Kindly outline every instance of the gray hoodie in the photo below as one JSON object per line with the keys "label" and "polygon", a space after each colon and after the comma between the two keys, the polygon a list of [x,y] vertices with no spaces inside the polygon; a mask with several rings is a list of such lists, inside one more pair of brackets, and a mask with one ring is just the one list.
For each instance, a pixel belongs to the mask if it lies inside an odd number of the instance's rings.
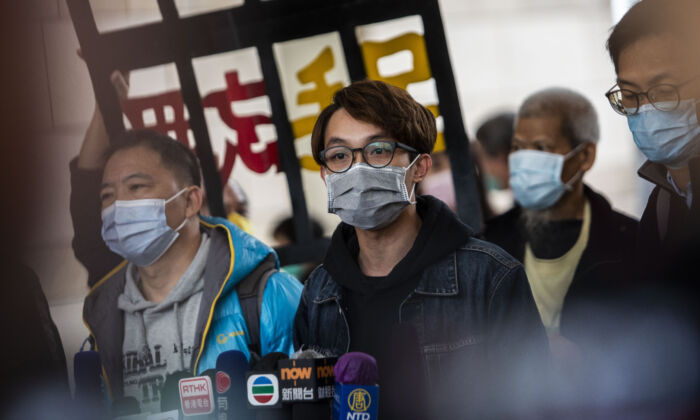
{"label": "gray hoodie", "polygon": [[167,374],[182,370],[189,370],[192,351],[195,344],[195,329],[204,283],[204,273],[211,240],[207,234],[203,234],[200,246],[192,262],[182,277],[162,302],[157,304],[144,298],[139,288],[140,280],[137,268],[134,264],[129,263],[126,270],[126,281],[123,294],[118,297],[118,306],[124,313],[124,337],[122,349],[123,355],[124,395],[136,398],[141,407],[141,412],[160,412],[160,389]]}

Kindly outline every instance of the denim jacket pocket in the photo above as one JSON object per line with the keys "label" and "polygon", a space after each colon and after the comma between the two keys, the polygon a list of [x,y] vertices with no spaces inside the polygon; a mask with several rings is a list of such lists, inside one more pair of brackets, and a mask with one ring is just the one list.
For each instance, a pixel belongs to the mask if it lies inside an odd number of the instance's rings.
{"label": "denim jacket pocket", "polygon": [[437,386],[438,383],[449,383],[457,386],[461,382],[460,378],[475,374],[474,368],[476,364],[486,359],[486,354],[485,337],[481,335],[470,335],[453,341],[428,344],[423,346],[423,352],[426,371],[428,377],[428,381],[431,387]]}

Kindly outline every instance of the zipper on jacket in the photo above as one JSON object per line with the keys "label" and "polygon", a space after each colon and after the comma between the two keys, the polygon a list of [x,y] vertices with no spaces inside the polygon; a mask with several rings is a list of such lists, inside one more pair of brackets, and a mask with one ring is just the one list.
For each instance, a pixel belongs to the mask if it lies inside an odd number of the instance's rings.
{"label": "zipper on jacket", "polygon": [[212,322],[216,305],[233,273],[235,264],[235,250],[233,246],[233,240],[229,231],[225,225],[219,223],[215,225],[212,224],[200,219],[200,224],[201,224],[212,229],[219,227],[223,228],[227,235],[231,257],[229,270],[217,294],[214,298],[211,305],[209,316],[202,335],[199,351],[192,368],[193,375],[197,376],[197,369],[206,344],[206,341]]}
{"label": "zipper on jacket", "polygon": [[342,306],[338,298],[335,299],[335,301],[338,306],[338,310],[340,315],[344,321],[346,328],[347,342],[347,346],[345,350],[345,353],[349,352],[350,344],[350,337],[349,326],[346,315],[343,311]]}

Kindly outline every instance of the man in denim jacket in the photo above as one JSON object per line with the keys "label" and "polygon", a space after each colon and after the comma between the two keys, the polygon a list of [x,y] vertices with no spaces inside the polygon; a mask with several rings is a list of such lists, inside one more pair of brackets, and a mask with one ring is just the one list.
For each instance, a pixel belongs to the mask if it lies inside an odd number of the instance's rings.
{"label": "man in denim jacket", "polygon": [[[329,212],[339,215],[343,222],[337,227],[323,263],[308,278],[295,319],[295,347],[316,347],[339,355],[353,350],[368,353],[377,358],[381,381],[380,418],[462,418],[463,414],[494,415],[497,409],[513,409],[531,386],[532,372],[538,372],[549,355],[546,338],[522,265],[495,245],[478,240],[445,204],[431,196],[414,196],[415,187],[431,169],[430,154],[437,136],[434,116],[403,90],[378,81],[361,81],[336,92],[333,103],[322,111],[312,133],[312,151],[328,190]],[[504,399],[512,404],[499,404]]]}

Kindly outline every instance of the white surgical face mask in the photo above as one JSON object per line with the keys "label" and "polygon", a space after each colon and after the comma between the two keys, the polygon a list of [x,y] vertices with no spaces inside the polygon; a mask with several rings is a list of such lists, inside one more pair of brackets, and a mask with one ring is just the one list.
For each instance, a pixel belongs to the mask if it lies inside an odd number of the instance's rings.
{"label": "white surgical face mask", "polygon": [[173,200],[188,189],[184,188],[167,200],[161,199],[118,200],[102,211],[102,238],[110,249],[114,252],[138,266],[149,266],[158,260],[169,248],[179,236],[179,230],[186,224],[187,218],[174,230],[168,226],[165,211],[166,204]]}
{"label": "white surgical face mask", "polygon": [[331,173],[326,178],[328,197],[328,211],[338,215],[343,222],[363,230],[371,230],[383,228],[395,221],[406,206],[415,203],[412,199],[415,189],[415,183],[409,195],[406,185],[406,172],[418,160],[419,154],[408,167],[389,166],[381,168],[374,168],[364,163],[358,163],[352,166],[348,171],[341,173]]}
{"label": "white surgical face mask", "polygon": [[700,126],[697,118],[696,101],[692,99],[681,100],[676,110],[668,112],[660,111],[650,104],[646,104],[640,107],[637,114],[627,116],[628,124],[636,144],[640,150],[650,161],[662,164],[672,168],[682,168],[694,156],[700,145]]}
{"label": "white surgical face mask", "polygon": [[513,191],[515,200],[524,208],[532,210],[542,210],[550,207],[556,203],[567,190],[571,190],[573,184],[582,174],[581,169],[565,184],[560,181],[564,162],[577,153],[586,145],[583,143],[564,155],[534,150],[521,150],[511,153],[509,157],[510,186]]}

